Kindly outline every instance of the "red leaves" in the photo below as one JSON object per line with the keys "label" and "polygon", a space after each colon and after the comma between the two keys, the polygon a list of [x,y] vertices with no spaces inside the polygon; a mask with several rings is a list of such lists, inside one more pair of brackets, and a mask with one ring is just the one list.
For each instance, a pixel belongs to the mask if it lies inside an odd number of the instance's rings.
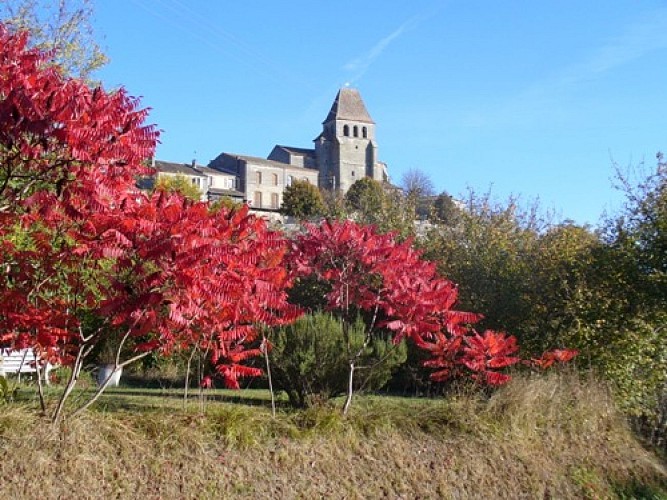
{"label": "red leaves", "polygon": [[27,35],[9,33],[0,23],[0,180],[0,237],[10,233],[20,244],[14,245],[2,240],[0,286],[0,329],[11,342],[52,349],[59,345],[61,353],[74,350],[80,341],[76,313],[84,308],[102,317],[114,335],[129,333],[142,350],[171,350],[199,346],[224,365],[229,385],[237,384],[238,377],[257,373],[242,368],[240,363],[257,352],[244,347],[256,337],[257,324],[282,324],[294,320],[300,311],[286,302],[285,288],[290,281],[282,263],[287,249],[282,237],[267,230],[264,222],[248,215],[247,209],[210,214],[207,204],[190,203],[177,196],[147,196],[135,189],[135,177],[149,173],[144,161],[153,153],[158,134],[154,126],[142,125],[148,110],[138,108],[140,103],[123,89],[108,93],[100,88],[90,89],[84,82],[63,77],[43,53],[27,48]]}
{"label": "red leaves", "polygon": [[573,349],[553,349],[555,350],[544,352],[540,358],[531,360],[534,366],[544,369],[551,367],[555,362],[563,363],[568,362],[578,355],[578,351]]}
{"label": "red leaves", "polygon": [[293,247],[291,258],[293,276],[302,277],[312,276],[328,284],[331,290],[327,297],[328,307],[346,313],[352,306],[369,311],[377,310],[383,312],[383,321],[378,325],[395,332],[395,342],[406,336],[416,340],[422,336],[431,336],[445,325],[454,330],[463,319],[474,319],[474,315],[462,316],[454,314],[449,308],[456,302],[457,291],[454,284],[437,276],[434,264],[421,259],[421,254],[413,248],[410,242],[397,242],[393,234],[378,234],[372,226],[361,226],[351,221],[327,221],[318,226],[312,225],[307,226],[307,233],[299,237]]}
{"label": "red leaves", "polygon": [[[453,310],[457,297],[457,286],[436,274],[435,264],[421,259],[421,255],[408,242],[398,243],[392,234],[378,235],[372,227],[358,225],[352,221],[334,222],[307,226],[307,233],[299,236],[294,244],[291,258],[293,275],[300,278],[313,277],[327,284],[331,292],[326,296],[328,308],[345,316],[351,306],[381,316],[377,326],[393,332],[395,343],[406,337],[431,353],[432,358],[424,362],[424,366],[435,369],[431,376],[432,380],[443,381],[467,371],[472,373],[472,378],[483,384],[500,385],[508,381],[511,377],[498,371],[520,362],[516,337],[488,330],[481,335],[470,327],[483,318],[481,314]],[[550,364],[555,360],[566,359],[565,351],[554,351],[536,363]]]}

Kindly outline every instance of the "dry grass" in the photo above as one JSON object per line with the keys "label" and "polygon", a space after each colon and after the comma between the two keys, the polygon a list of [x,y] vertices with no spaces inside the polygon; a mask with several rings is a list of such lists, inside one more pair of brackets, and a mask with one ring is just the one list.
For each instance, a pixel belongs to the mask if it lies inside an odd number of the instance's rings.
{"label": "dry grass", "polygon": [[549,376],[519,379],[487,400],[466,394],[440,401],[372,397],[358,398],[349,419],[343,420],[336,408],[315,408],[299,412],[281,412],[275,420],[264,406],[209,402],[203,416],[193,407],[183,410],[171,400],[161,407],[150,404],[144,409],[106,406],[106,410],[90,412],[55,429],[37,416],[33,409],[18,405],[0,407],[0,490],[4,498],[378,498],[666,498],[667,476],[664,463],[641,447],[615,409],[607,392],[595,381],[578,379],[575,374],[553,374]]}

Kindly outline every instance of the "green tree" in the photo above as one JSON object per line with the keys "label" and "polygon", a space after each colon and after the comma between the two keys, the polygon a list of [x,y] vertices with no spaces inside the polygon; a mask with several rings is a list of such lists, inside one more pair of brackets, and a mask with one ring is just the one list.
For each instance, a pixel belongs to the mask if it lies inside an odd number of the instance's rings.
{"label": "green tree", "polygon": [[283,201],[281,209],[282,214],[300,219],[304,219],[321,216],[325,213],[325,207],[322,195],[317,187],[306,181],[294,180],[291,185],[286,187],[283,194]]}
{"label": "green tree", "polygon": [[277,388],[286,392],[292,405],[300,408],[346,393],[348,381],[348,350],[362,351],[358,362],[366,367],[355,381],[355,390],[376,390],[384,386],[397,366],[404,362],[406,354],[405,341],[395,348],[388,336],[375,338],[365,346],[366,331],[364,322],[359,318],[349,326],[347,336],[343,330],[342,321],[329,313],[317,312],[305,316],[288,326],[277,328],[269,335],[273,347],[271,351],[271,368],[273,380]]}
{"label": "green tree", "polygon": [[365,177],[355,182],[346,193],[345,198],[346,204],[349,210],[357,212],[363,217],[373,218],[378,216],[382,213],[384,194],[382,184],[368,177]]}
{"label": "green tree", "polygon": [[372,224],[382,233],[395,232],[403,239],[414,235],[415,207],[401,190],[389,185],[385,185],[368,177],[364,177],[354,183],[345,195],[346,215],[361,224]]}
{"label": "green tree", "polygon": [[435,197],[429,207],[430,212],[428,216],[431,221],[451,226],[455,224],[460,212],[460,209],[450,195],[444,191]]}
{"label": "green tree", "polygon": [[192,181],[183,175],[178,174],[176,175],[160,175],[157,180],[155,187],[155,190],[171,193],[177,192],[181,194],[181,195],[194,201],[200,201],[202,193],[198,187],[192,183]]}
{"label": "green tree", "polygon": [[45,51],[54,51],[54,60],[65,75],[89,79],[94,71],[106,64],[108,60],[95,40],[94,32],[91,22],[93,15],[93,0],[3,0],[0,4],[0,19],[13,30],[28,30],[31,34],[31,44]]}

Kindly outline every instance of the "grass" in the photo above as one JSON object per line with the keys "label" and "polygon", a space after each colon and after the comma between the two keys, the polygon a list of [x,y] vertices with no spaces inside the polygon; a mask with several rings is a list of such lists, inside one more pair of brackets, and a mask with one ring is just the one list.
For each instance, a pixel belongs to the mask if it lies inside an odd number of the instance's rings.
{"label": "grass", "polygon": [[8,498],[80,496],[86,498],[128,497],[169,498],[372,498],[386,496],[392,498],[667,498],[667,476],[664,463],[641,446],[616,410],[606,389],[594,380],[581,380],[573,373],[553,373],[547,376],[519,378],[490,397],[463,393],[439,400],[372,396],[358,396],[347,419],[340,415],[340,403],[293,412],[282,405],[275,420],[271,415],[266,390],[210,391],[203,413],[195,397],[184,407],[178,390],[117,389],[111,390],[93,410],[54,429],[37,415],[34,397],[22,390],[22,401],[0,408],[0,490]]}

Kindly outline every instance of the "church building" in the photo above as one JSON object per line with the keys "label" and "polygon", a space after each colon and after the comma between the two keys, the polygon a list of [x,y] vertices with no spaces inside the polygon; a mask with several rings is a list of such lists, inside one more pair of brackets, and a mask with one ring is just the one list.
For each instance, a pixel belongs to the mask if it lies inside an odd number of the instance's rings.
{"label": "church building", "polygon": [[276,211],[281,207],[283,190],[295,180],[304,180],[325,189],[346,192],[359,178],[368,177],[381,182],[388,182],[387,166],[378,160],[377,145],[375,139],[375,123],[371,118],[357,89],[345,87],[340,89],[323,124],[322,132],[314,139],[314,149],[309,149],[280,145],[275,146],[266,159],[239,154],[223,153],[209,163],[209,168],[237,177],[237,190],[241,192],[254,211]]}

